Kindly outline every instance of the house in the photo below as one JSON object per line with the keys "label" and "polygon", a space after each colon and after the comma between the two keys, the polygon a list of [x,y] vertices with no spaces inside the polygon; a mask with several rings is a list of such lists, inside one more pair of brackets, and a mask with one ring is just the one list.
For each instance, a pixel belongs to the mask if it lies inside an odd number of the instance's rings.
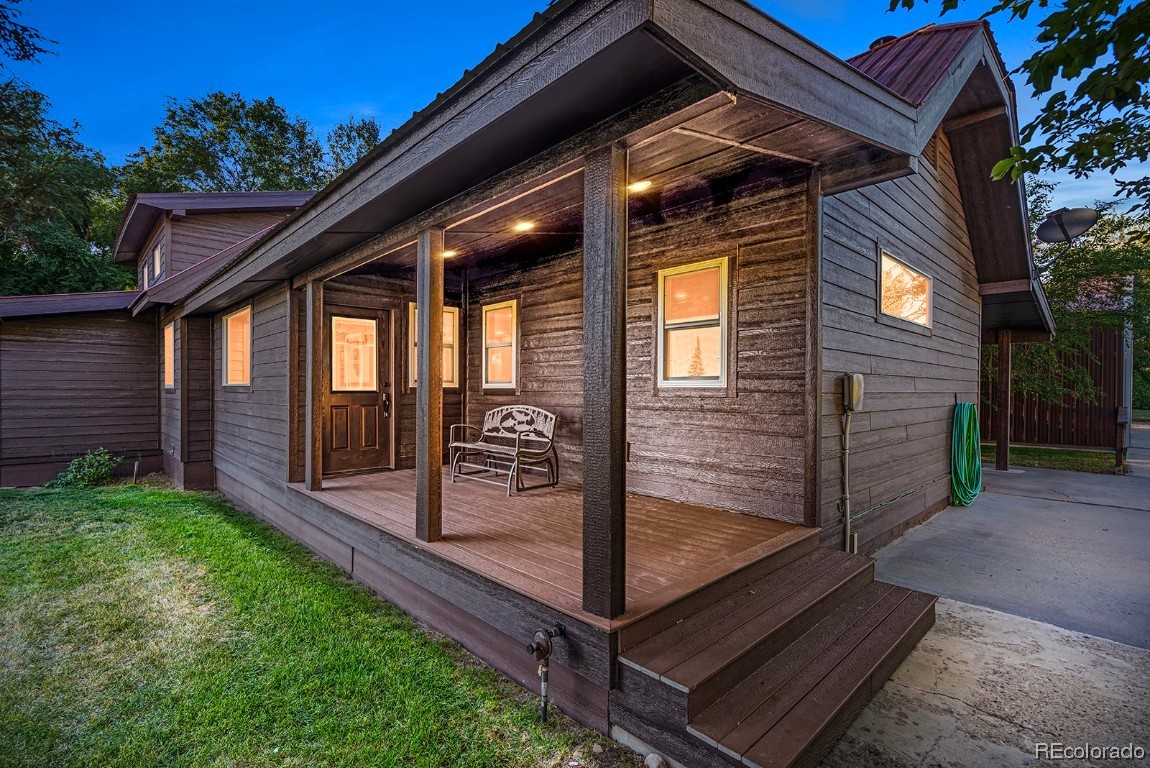
{"label": "house", "polygon": [[[688,765],[806,765],[827,749],[933,622],[933,597],[874,581],[872,560],[844,549],[870,550],[947,505],[953,406],[978,400],[980,336],[1004,330],[1044,337],[1054,330],[1031,260],[1022,187],[989,179],[988,169],[1016,140],[1015,105],[1006,72],[985,22],[928,26],[843,62],[738,0],[570,0],[556,3],[314,197],[287,195],[279,222],[253,221],[193,256],[176,245],[177,224],[194,220],[219,233],[209,213],[260,209],[264,195],[137,198],[126,215],[115,253],[149,271],[147,288],[86,321],[92,328],[134,323],[146,329],[130,343],[146,409],[133,419],[156,430],[149,448],[179,483],[214,487],[528,687],[536,687],[537,660],[523,649],[538,630],[565,630],[552,644],[551,695],[578,721]],[[531,405],[554,413],[559,485],[517,493],[444,475],[452,424],[479,425],[492,408]],[[65,340],[43,331],[38,342],[11,335],[5,299],[0,301],[3,388],[26,355]],[[853,416],[848,480],[843,482],[843,377],[862,373],[866,393]],[[46,423],[24,400],[1,417],[26,426]],[[844,532],[842,504],[848,488],[854,538]]]}

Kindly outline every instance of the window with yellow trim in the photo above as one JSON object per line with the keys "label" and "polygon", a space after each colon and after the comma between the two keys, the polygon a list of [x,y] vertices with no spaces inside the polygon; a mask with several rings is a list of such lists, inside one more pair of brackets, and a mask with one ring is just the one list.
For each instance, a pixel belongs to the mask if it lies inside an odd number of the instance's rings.
{"label": "window with yellow trim", "polygon": [[491,389],[514,389],[517,384],[517,358],[518,350],[517,301],[511,300],[482,307],[483,373],[483,387]]}
{"label": "window with yellow trim", "polygon": [[[459,356],[460,308],[444,306],[443,310],[442,331],[442,376],[444,388],[455,388],[459,386]],[[415,387],[417,382],[417,343],[418,339],[417,308],[416,303],[409,303],[409,340],[408,351],[409,385]]]}
{"label": "window with yellow trim", "polygon": [[163,385],[165,389],[174,389],[174,323],[169,323],[164,328],[164,374]]}
{"label": "window with yellow trim", "polygon": [[223,384],[231,386],[251,385],[251,306],[226,315],[223,322]]}
{"label": "window with yellow trim", "polygon": [[727,372],[728,276],[727,259],[722,258],[663,270],[658,272],[658,316],[657,349],[658,383],[659,387],[718,387],[726,385]]}

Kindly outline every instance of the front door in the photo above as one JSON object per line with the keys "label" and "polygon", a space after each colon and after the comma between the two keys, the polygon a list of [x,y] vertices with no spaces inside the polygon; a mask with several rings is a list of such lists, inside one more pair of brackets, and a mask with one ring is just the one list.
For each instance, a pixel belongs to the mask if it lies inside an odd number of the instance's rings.
{"label": "front door", "polygon": [[323,466],[325,474],[387,468],[391,466],[391,393],[390,314],[385,311],[328,305],[324,312],[330,364],[324,414]]}

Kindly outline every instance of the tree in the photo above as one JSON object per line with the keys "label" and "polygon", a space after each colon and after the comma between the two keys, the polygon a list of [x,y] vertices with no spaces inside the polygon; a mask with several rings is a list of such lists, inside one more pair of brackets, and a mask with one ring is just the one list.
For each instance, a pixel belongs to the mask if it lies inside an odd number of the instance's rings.
{"label": "tree", "polygon": [[44,46],[56,42],[44,38],[39,31],[18,21],[23,12],[17,7],[23,0],[0,0],[0,68],[8,68],[3,59],[18,62],[32,62],[37,60],[40,55],[49,52]]}
{"label": "tree", "polygon": [[[1146,162],[1150,154],[1150,0],[1067,0],[1053,5],[1047,0],[998,0],[984,17],[1009,12],[1011,20],[1027,18],[1036,6],[1047,13],[1039,22],[1038,50],[1015,71],[1025,73],[1034,98],[1046,97],[1039,115],[1021,130],[1021,143],[990,170],[995,178],[1019,179],[1026,173],[1066,170],[1079,179],[1098,172],[1114,175],[1133,163]],[[1135,201],[1135,210],[1143,210],[1150,206],[1150,175],[1137,178],[1115,179],[1119,194]],[[890,10],[913,7],[917,0],[890,0]],[[956,9],[962,0],[942,0],[942,14]]]}
{"label": "tree", "polygon": [[201,98],[184,101],[169,98],[163,122],[154,129],[154,143],[133,153],[122,168],[119,189],[121,200],[135,192],[205,192],[315,189],[326,181],[323,148],[316,139],[311,125],[303,118],[293,117],[273,98],[248,100],[240,94],[215,91]]}
{"label": "tree", "polygon": [[[1012,379],[1015,390],[1057,403],[1067,396],[1094,402],[1098,395],[1087,364],[1093,360],[1089,351],[1092,331],[1096,326],[1122,334],[1128,326],[1133,332],[1136,377],[1144,387],[1150,386],[1150,367],[1146,363],[1145,347],[1150,341],[1150,246],[1150,215],[1117,211],[1114,204],[1098,203],[1102,214],[1098,224],[1069,247],[1045,245],[1035,240],[1036,263],[1058,330],[1050,343],[1023,344],[1014,346]],[[1032,231],[1050,210],[1053,183],[1031,182],[1028,192]],[[985,371],[992,374],[996,358],[996,345],[984,346],[983,363]]]}
{"label": "tree", "polygon": [[121,289],[131,285],[135,276],[110,261],[110,239],[97,239],[93,224],[98,200],[108,197],[113,177],[100,154],[87,148],[77,139],[75,126],[67,127],[47,117],[49,102],[42,94],[14,80],[0,83],[0,295],[7,295]]}
{"label": "tree", "polygon": [[351,115],[346,122],[338,124],[329,132],[327,138],[328,150],[327,173],[329,182],[361,158],[380,141],[380,127],[374,117],[357,118]]}
{"label": "tree", "polygon": [[705,371],[702,359],[701,346],[699,337],[696,337],[696,343],[692,358],[688,370],[688,376],[693,377],[701,377],[705,375]]}

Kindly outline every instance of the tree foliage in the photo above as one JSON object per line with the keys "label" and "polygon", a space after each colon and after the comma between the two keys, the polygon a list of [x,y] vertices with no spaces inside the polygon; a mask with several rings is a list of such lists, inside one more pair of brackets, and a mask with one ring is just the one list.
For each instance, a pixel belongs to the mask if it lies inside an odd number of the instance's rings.
{"label": "tree foliage", "polygon": [[[1095,173],[1118,174],[1133,163],[1145,163],[1150,155],[1150,0],[1065,0],[1056,4],[1045,0],[998,0],[983,17],[1007,12],[1011,19],[1025,19],[1037,10],[1044,12],[1036,41],[1040,47],[1016,71],[1024,72],[1035,99],[1045,99],[1039,115],[1021,130],[1021,144],[991,170],[994,177],[1018,179],[1027,173],[1066,170],[1079,179]],[[1136,210],[1150,206],[1150,175],[1116,180],[1119,194],[1135,201]],[[916,0],[891,0],[890,9],[914,7]],[[962,0],[942,0],[942,13],[956,9]]]}
{"label": "tree foliage", "polygon": [[[1052,183],[1035,181],[1027,187],[1036,264],[1058,329],[1052,342],[1015,345],[1013,352],[1013,389],[1053,402],[1061,402],[1065,396],[1094,402],[1098,394],[1088,366],[1096,361],[1089,352],[1093,329],[1100,328],[1123,334],[1128,326],[1133,334],[1136,377],[1150,385],[1150,366],[1145,365],[1145,346],[1150,343],[1150,250],[1147,246],[1150,224],[1147,215],[1119,211],[1113,204],[1098,203],[1101,214],[1098,224],[1070,246],[1042,244],[1033,236],[1033,232],[1050,211]],[[984,347],[983,365],[986,373],[993,374],[998,349],[991,345]]]}
{"label": "tree foliage", "polygon": [[22,0],[0,0],[0,69],[7,68],[6,60],[16,62],[31,62],[37,60],[40,55],[50,51],[44,46],[54,42],[43,37],[39,31],[18,21],[22,14],[19,6]]}
{"label": "tree foliage", "polygon": [[351,115],[346,122],[338,124],[328,133],[327,139],[328,151],[327,170],[328,180],[333,179],[361,158],[380,141],[380,127],[373,116],[357,118]]}

